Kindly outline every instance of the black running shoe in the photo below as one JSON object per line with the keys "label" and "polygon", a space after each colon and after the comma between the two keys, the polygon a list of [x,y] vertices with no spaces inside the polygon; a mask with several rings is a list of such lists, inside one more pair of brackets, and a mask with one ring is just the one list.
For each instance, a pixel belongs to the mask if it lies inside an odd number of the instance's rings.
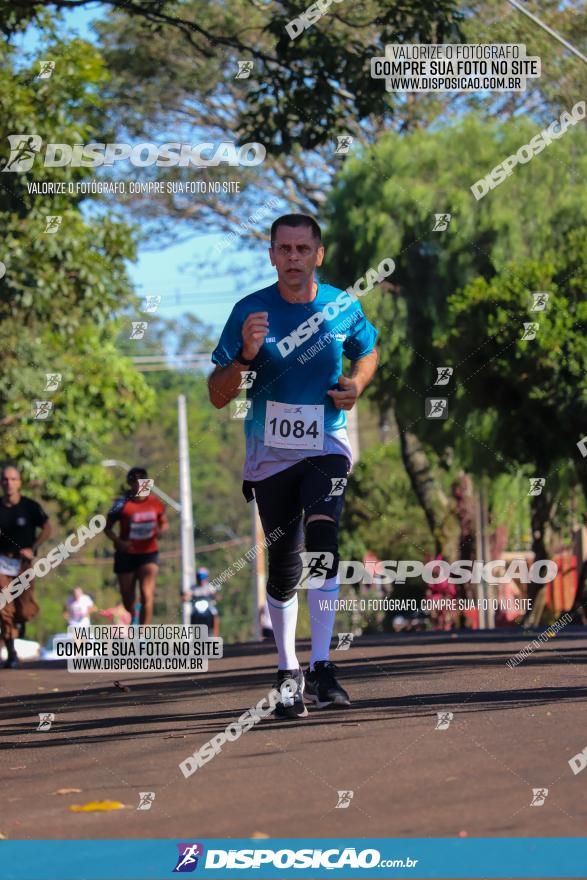
{"label": "black running shoe", "polygon": [[8,657],[4,664],[4,669],[20,669],[20,664],[17,655],[13,655]]}
{"label": "black running shoe", "polygon": [[[282,693],[282,700],[276,704],[273,713],[275,717],[282,718],[291,718],[293,719],[307,716],[308,712],[303,700],[304,686],[304,674],[300,668],[296,670],[278,670],[277,675],[277,680],[273,687]],[[282,687],[286,682],[289,682],[289,688]]]}
{"label": "black running shoe", "polygon": [[349,707],[351,704],[349,696],[345,689],[341,686],[336,677],[337,667],[331,661],[317,661],[314,665],[314,671],[308,670],[305,675],[305,695],[306,699],[313,702],[317,708],[324,708],[329,706],[340,707]]}

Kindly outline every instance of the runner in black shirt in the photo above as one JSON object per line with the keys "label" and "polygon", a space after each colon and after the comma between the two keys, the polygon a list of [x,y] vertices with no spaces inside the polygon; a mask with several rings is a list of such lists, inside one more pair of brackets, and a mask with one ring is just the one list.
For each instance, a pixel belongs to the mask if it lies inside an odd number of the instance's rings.
{"label": "runner in black shirt", "polygon": [[[1,473],[3,496],[0,500],[0,589],[6,586],[16,577],[31,566],[40,545],[50,536],[51,529],[47,515],[38,502],[20,495],[21,479],[18,469],[13,466],[5,466]],[[33,618],[39,610],[34,598],[32,579],[29,586],[16,600],[7,603],[0,611],[1,636],[6,645],[8,656],[5,668],[18,668],[18,660],[13,642],[19,635],[19,625]]]}

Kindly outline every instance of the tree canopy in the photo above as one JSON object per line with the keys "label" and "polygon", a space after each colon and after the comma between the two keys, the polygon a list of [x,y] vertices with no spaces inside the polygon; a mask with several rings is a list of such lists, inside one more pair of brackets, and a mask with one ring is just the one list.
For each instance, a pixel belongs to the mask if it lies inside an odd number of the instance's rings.
{"label": "tree canopy", "polygon": [[[28,181],[73,182],[88,175],[88,168],[45,168],[38,163],[33,177],[18,171],[1,173],[0,206],[5,274],[0,281],[0,342],[3,353],[3,369],[0,381],[0,425],[4,457],[22,460],[25,478],[42,482],[44,495],[57,500],[62,516],[88,517],[105,502],[102,453],[115,425],[128,432],[152,406],[153,396],[129,359],[120,355],[115,343],[126,310],[134,299],[125,264],[136,254],[133,230],[114,212],[86,211],[80,198],[68,194],[42,195],[29,193]],[[107,75],[98,53],[82,41],[50,40],[46,49],[62,59],[50,80],[36,79],[39,69],[16,69],[13,50],[3,47],[0,71],[0,98],[2,141],[10,134],[38,134],[43,140],[56,142],[99,139],[104,130],[104,117],[99,94]],[[33,417],[36,400],[50,400],[53,406],[48,418]],[[61,374],[56,389],[47,390],[46,374]],[[56,232],[46,232],[48,216],[61,218]]]}

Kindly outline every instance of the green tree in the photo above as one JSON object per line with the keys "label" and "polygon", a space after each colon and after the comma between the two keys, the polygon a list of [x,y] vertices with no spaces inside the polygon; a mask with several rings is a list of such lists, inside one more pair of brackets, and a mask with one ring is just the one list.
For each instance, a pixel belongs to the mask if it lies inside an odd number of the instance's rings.
{"label": "green tree", "polygon": [[[240,493],[243,447],[241,422],[230,418],[230,410],[217,411],[209,404],[205,372],[201,369],[173,367],[172,357],[210,350],[211,342],[208,329],[188,314],[175,321],[161,319],[155,314],[146,315],[138,310],[129,313],[116,343],[117,350],[133,356],[162,355],[167,362],[147,371],[140,377],[155,400],[154,409],[138,418],[132,433],[121,434],[114,421],[111,433],[101,449],[101,458],[122,460],[130,465],[145,465],[157,486],[173,498],[178,499],[178,453],[177,396],[186,395],[197,564],[207,566],[215,578],[247,552],[252,544],[250,511]],[[100,609],[118,602],[117,580],[112,570],[112,544],[103,535],[96,538],[91,547],[74,556],[37,584],[41,614],[28,629],[31,636],[43,641],[51,634],[63,629],[62,605],[72,586],[82,586],[93,598]],[[180,620],[181,565],[179,513],[172,508],[168,508],[170,530],[160,540],[161,555],[155,605],[155,620],[160,621]],[[247,563],[224,583],[219,602],[222,635],[228,642],[250,638],[252,626],[251,564]],[[108,504],[127,489],[124,469],[99,467],[100,494]],[[128,323],[146,317],[150,323],[143,340],[128,340]],[[58,529],[53,542],[64,539]],[[47,505],[52,513],[58,506],[53,502]]]}
{"label": "green tree", "polygon": [[[214,409],[209,402],[205,370],[174,366],[173,357],[189,357],[214,347],[210,330],[190,314],[175,320],[163,320],[154,315],[141,315],[150,321],[144,340],[134,342],[121,335],[118,346],[138,357],[149,354],[164,356],[164,363],[144,373],[144,379],[156,398],[155,410],[146,418],[141,419],[132,435],[122,437],[117,431],[103,456],[145,466],[158,486],[174,498],[179,498],[177,396],[186,395],[194,525],[198,565],[206,565],[214,579],[250,549],[253,543],[250,511],[240,491],[243,455],[242,422],[231,418],[230,407],[220,411]],[[181,574],[179,514],[171,508],[168,512],[170,530],[161,540],[161,563],[155,612],[159,619],[170,620],[179,619]],[[251,563],[247,564],[224,583],[219,603],[222,636],[229,641],[250,638],[252,623]],[[112,495],[125,489],[123,471],[117,470],[111,474]],[[111,573],[107,569],[103,575],[108,583],[111,579]],[[225,547],[210,547],[225,542]],[[132,318],[141,319],[138,311]],[[107,541],[103,545],[111,552]],[[198,551],[203,546],[211,549]]]}
{"label": "green tree", "polygon": [[[570,107],[582,94],[582,67],[576,58],[523,14],[509,8],[505,16],[500,0],[476,3],[461,10],[450,0],[431,5],[417,0],[399,6],[375,0],[331,6],[323,17],[292,41],[285,26],[306,7],[306,0],[279,0],[270,4],[260,0],[230,0],[226,2],[107,0],[101,7],[109,13],[95,26],[113,76],[106,89],[112,121],[120,132],[144,140],[158,140],[165,130],[189,142],[212,140],[261,141],[269,154],[261,167],[237,169],[242,191],[227,198],[211,193],[199,203],[173,192],[147,199],[138,194],[127,196],[127,204],[141,220],[151,219],[151,235],[168,239],[187,229],[244,231],[239,244],[246,246],[267,238],[267,222],[249,220],[269,196],[278,199],[281,209],[310,210],[320,215],[333,178],[348,157],[335,154],[337,135],[352,134],[355,148],[372,144],[390,130],[406,133],[420,127],[438,126],[472,108],[485,119],[506,118],[523,110],[543,119],[558,106]],[[482,94],[391,93],[369,75],[370,58],[383,54],[386,43],[456,42],[525,42],[529,54],[540,55],[549,74],[530,81],[527,92]],[[33,0],[19,0],[0,13],[7,34],[34,21],[41,28],[52,13],[91,4],[91,0],[54,0],[42,4]],[[575,0],[568,4],[550,0],[540,14],[549,24],[579,44],[586,28]],[[160,180],[235,179],[235,168],[157,170]],[[240,60],[254,62],[248,79],[235,79]]]}
{"label": "green tree", "polygon": [[[541,259],[506,265],[490,280],[480,277],[450,297],[445,348],[455,362],[466,363],[467,372],[455,387],[454,406],[465,436],[473,435],[477,449],[485,446],[496,453],[484,463],[487,473],[502,469],[504,464],[526,466],[528,476],[546,479],[543,491],[531,497],[533,546],[538,559],[548,555],[546,533],[552,516],[551,508],[561,495],[561,485],[567,496],[574,480],[568,466],[572,461],[575,480],[581,482],[587,499],[586,471],[576,443],[584,436],[587,419],[587,344],[584,331],[587,315],[585,288],[587,280],[587,227],[569,231],[558,249],[543,252]],[[535,312],[532,291],[547,293],[544,308]]]}
{"label": "green tree", "polygon": [[[369,142],[404,118],[405,100],[386,91],[383,83],[369,77],[370,58],[384,54],[385,43],[457,40],[460,16],[454,0],[444,0],[432,5],[416,0],[400,7],[377,0],[362,0],[357,4],[332,5],[327,14],[294,41],[287,34],[286,25],[307,7],[305,0],[234,0],[204,4],[191,0],[183,3],[160,4],[157,9],[192,22],[187,28],[145,20],[139,3],[110,4],[121,10],[95,25],[113,77],[107,89],[112,115],[120,130],[142,140],[160,140],[161,132],[174,132],[173,139],[195,144],[204,141],[262,142],[268,153],[261,167],[157,168],[159,180],[240,180],[241,190],[230,195],[210,193],[198,203],[170,192],[152,199],[129,196],[126,203],[138,217],[152,219],[153,234],[178,235],[180,219],[184,230],[231,232],[245,224],[248,243],[266,239],[268,222],[249,222],[249,217],[272,196],[284,208],[320,212],[333,176],[345,159],[335,153],[338,135],[352,134],[357,142]],[[254,62],[248,79],[236,79],[239,61]]]}
{"label": "green tree", "polygon": [[[329,201],[326,270],[327,279],[343,287],[385,257],[392,257],[398,267],[387,283],[361,301],[380,332],[381,365],[368,393],[384,413],[393,408],[403,440],[404,462],[440,549],[450,556],[459,531],[446,488],[432,477],[431,451],[442,454],[459,442],[463,462],[476,473],[484,472],[497,453],[451,413],[445,422],[425,419],[425,397],[445,396],[435,384],[437,367],[453,365],[454,374],[451,387],[469,373],[469,362],[452,357],[450,346],[439,347],[439,340],[452,325],[448,310],[448,298],[469,283],[489,281],[511,263],[540,257],[546,251],[560,249],[571,228],[585,221],[585,156],[578,148],[580,133],[573,128],[529,163],[518,168],[497,190],[476,202],[469,187],[537,133],[529,120],[514,120],[489,126],[469,117],[457,124],[435,132],[420,130],[406,136],[390,133],[362,157],[348,160]],[[433,231],[436,213],[452,214],[446,231]],[[479,338],[478,327],[462,324],[461,331],[473,346]],[[514,320],[515,316],[504,310],[503,321]],[[507,469],[506,458],[497,461],[502,471]],[[485,374],[480,367],[479,383]]]}
{"label": "green tree", "polygon": [[[131,61],[131,77],[142,74],[137,86],[151,98],[155,70],[159,86],[169,85],[165,103],[182,89],[193,110],[196,103],[195,89],[201,88],[208,109],[217,112],[223,131],[232,120],[237,124],[227,130],[251,140],[266,142],[270,153],[289,153],[295,145],[309,150],[332,140],[331,131],[339,126],[343,118],[356,118],[356,123],[392,112],[388,96],[383,87],[373,90],[371,78],[366,74],[371,58],[392,42],[442,42],[448,37],[457,39],[460,16],[456,0],[438,0],[432,7],[423,0],[412,0],[405,6],[390,5],[380,0],[366,0],[341,8],[332,5],[327,14],[294,40],[285,29],[288,23],[307,10],[306,0],[278,0],[269,4],[263,0],[236,0],[204,4],[191,0],[105,0],[109,23],[99,29],[117,36],[118,60]],[[0,26],[8,35],[34,22],[44,24],[47,7],[56,12],[92,4],[94,0],[48,0],[18,0],[0,5]],[[238,60],[253,60],[256,69],[247,89],[232,91]],[[226,97],[237,96],[236,119]],[[172,64],[160,65],[162,51]],[[187,82],[182,75],[182,71],[191,71]],[[210,115],[205,125],[215,124]]]}
{"label": "green tree", "polygon": [[[1,256],[7,270],[0,282],[0,343],[3,353],[3,370],[0,382],[0,429],[4,456],[21,462],[25,478],[41,482],[44,497],[56,500],[60,517],[86,519],[105,502],[100,459],[115,422],[120,431],[129,431],[154,402],[151,393],[128,359],[121,356],[115,346],[119,317],[133,299],[125,263],[136,255],[133,231],[114,213],[84,210],[83,197],[66,193],[39,195],[29,191],[29,182],[69,184],[91,175],[87,168],[45,168],[38,156],[31,173],[15,170],[8,157],[2,161],[0,197]],[[17,69],[13,50],[3,46],[0,73],[0,106],[3,143],[10,134],[41,136],[43,142],[72,142],[99,139],[104,133],[100,91],[108,77],[98,52],[81,41],[63,42],[50,38],[45,47],[46,57],[59,56],[60,62],[50,79],[35,79],[38,68]],[[34,400],[51,399],[54,409],[47,420],[33,418]],[[62,375],[57,391],[46,390],[46,373]],[[62,218],[57,233],[46,233],[48,215]]]}
{"label": "green tree", "polygon": [[341,558],[361,561],[367,552],[374,553],[379,559],[419,559],[432,552],[433,546],[423,512],[412,490],[402,462],[398,443],[378,444],[361,457],[348,480],[348,488],[341,523]]}
{"label": "green tree", "polygon": [[[526,45],[526,55],[541,58],[542,75],[535,79],[528,79],[526,90],[517,92],[476,93],[449,97],[449,103],[452,111],[468,108],[490,119],[496,117],[503,120],[522,111],[530,112],[533,117],[548,122],[557,117],[563,109],[568,109],[584,97],[585,69],[580,59],[526,15],[501,0],[479,0],[469,6],[461,26],[464,43],[497,43]],[[581,0],[546,0],[528,10],[538,15],[541,21],[577,48],[584,52],[587,35],[587,20]]]}

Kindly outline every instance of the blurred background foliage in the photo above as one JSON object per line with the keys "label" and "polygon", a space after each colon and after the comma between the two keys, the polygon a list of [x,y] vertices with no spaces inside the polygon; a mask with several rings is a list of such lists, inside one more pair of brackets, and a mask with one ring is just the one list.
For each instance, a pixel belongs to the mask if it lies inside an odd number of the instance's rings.
{"label": "blurred background foliage", "polygon": [[[584,91],[584,66],[531,22],[498,0],[470,4],[410,2],[398,6],[375,0],[333,9],[292,44],[285,36],[285,24],[306,6],[301,0],[214,2],[113,0],[100,4],[92,42],[62,35],[68,0],[0,2],[0,28],[7,37],[0,49],[0,225],[5,276],[0,280],[0,435],[3,458],[21,464],[26,492],[42,501],[55,519],[55,543],[98,511],[104,513],[121,488],[123,473],[101,466],[108,457],[146,466],[162,489],[177,498],[177,394],[187,395],[197,547],[241,539],[241,544],[202,550],[197,559],[217,575],[250,547],[251,518],[240,491],[243,444],[240,424],[208,404],[204,371],[191,369],[139,372],[131,357],[142,354],[187,355],[213,349],[214,333],[192,312],[175,321],[150,315],[148,339],[129,342],[130,321],[146,319],[127,269],[145,242],[154,247],[206,231],[230,232],[271,195],[279,200],[279,213],[306,210],[320,216],[328,254],[321,277],[344,288],[385,257],[395,259],[396,271],[361,302],[379,331],[380,369],[360,405],[361,459],[350,478],[340,546],[345,558],[425,559],[437,553],[457,558],[464,524],[454,493],[459,479],[486,487],[492,531],[502,530],[508,549],[549,553],[568,546],[585,510],[587,466],[575,447],[586,429],[586,262],[587,162],[581,121],[477,203],[469,187],[580,99]],[[101,176],[93,169],[35,165],[34,175],[3,172],[10,133],[38,133],[44,142],[68,143],[220,139],[264,142],[269,153],[263,166],[239,170],[241,193],[198,200],[168,194],[151,198],[29,193],[29,181],[70,183]],[[525,42],[528,54],[542,57],[543,76],[519,93],[393,95],[365,74],[370,56],[383,54],[387,42],[459,42]],[[62,603],[73,585],[84,586],[101,608],[114,604],[116,593],[109,543],[101,536],[85,552],[38,583],[43,614],[28,627],[40,640],[63,628]],[[220,602],[223,635],[230,641],[249,637],[253,597],[248,565],[227,582]],[[171,531],[164,539],[156,609],[158,621],[179,618],[179,517],[170,510]],[[577,2],[541,4],[541,17],[568,39],[584,47],[587,23]],[[425,419],[424,399],[437,394],[436,369],[453,367],[447,421]],[[38,59],[18,56],[17,37],[33,28],[44,56],[60,59],[50,80],[38,80]],[[224,179],[235,172],[220,169],[148,169],[143,179]],[[262,223],[238,238],[240,249],[258,249],[269,231]],[[531,508],[527,480],[535,475],[547,478],[543,502]],[[51,398],[54,406],[51,419],[32,418],[34,400]],[[335,154],[336,136],[347,133],[356,138],[349,156]],[[532,291],[549,292],[547,309],[531,313]],[[238,59],[255,62],[250,80],[235,80]],[[45,391],[45,373],[62,373],[58,391]],[[45,233],[47,216],[62,216],[58,235]],[[535,340],[521,339],[526,321],[540,323]],[[434,231],[434,216],[451,214],[446,231]]]}

